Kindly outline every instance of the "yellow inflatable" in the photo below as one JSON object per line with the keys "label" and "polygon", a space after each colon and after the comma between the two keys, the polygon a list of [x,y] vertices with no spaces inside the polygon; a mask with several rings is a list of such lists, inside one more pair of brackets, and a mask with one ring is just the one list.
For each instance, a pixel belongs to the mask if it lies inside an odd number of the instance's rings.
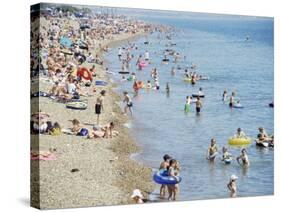
{"label": "yellow inflatable", "polygon": [[184,78],[183,80],[186,82],[191,82],[191,78]]}
{"label": "yellow inflatable", "polygon": [[228,144],[231,145],[247,145],[251,143],[251,139],[249,137],[241,138],[231,137],[230,139],[229,137]]}

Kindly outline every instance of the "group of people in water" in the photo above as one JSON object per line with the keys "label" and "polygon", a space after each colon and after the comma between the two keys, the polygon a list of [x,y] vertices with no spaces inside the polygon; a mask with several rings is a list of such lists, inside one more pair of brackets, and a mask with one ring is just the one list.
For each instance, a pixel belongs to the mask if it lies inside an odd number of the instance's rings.
{"label": "group of people in water", "polygon": [[[156,90],[160,89],[158,69],[154,66],[151,70],[150,75],[151,79],[147,80],[146,84],[137,80],[137,75],[133,71],[128,79],[123,74],[121,78],[125,81],[133,81],[133,89],[136,95],[138,94],[138,90],[142,88],[149,89],[153,88]],[[222,147],[221,152],[217,147],[215,138],[211,138],[211,143],[207,151],[206,159],[213,163],[220,152],[221,153],[221,161],[226,164],[230,164],[234,156],[231,154],[226,146]],[[195,103],[195,110],[197,115],[200,115],[203,104],[201,99],[206,97],[201,86],[196,93],[186,96],[186,100],[184,110],[188,114],[190,111],[191,104]],[[121,62],[124,57],[122,64],[122,71],[126,70],[125,74],[130,74],[129,69],[132,68],[130,64],[131,59],[133,58],[132,49],[141,49],[134,43],[129,43],[129,48],[124,47],[120,48],[119,47],[118,56]],[[166,170],[169,176],[177,177],[179,174],[179,170],[178,161],[172,159],[166,154],[163,159],[164,159],[160,166],[160,170]],[[192,64],[190,67],[185,69],[183,74],[186,81],[190,82],[194,86],[200,80],[207,80],[210,78],[197,73],[195,64]],[[179,189],[179,185],[178,183],[174,185],[161,185],[160,190],[160,198],[164,198],[167,190],[168,192],[168,200],[175,200]],[[242,107],[239,100],[236,96],[236,92],[232,91],[229,97],[227,90],[224,90],[222,97],[222,102],[228,102],[229,107]],[[235,158],[238,164],[244,167],[250,167],[250,161],[246,147],[242,147],[240,155]],[[266,142],[273,146],[273,136],[268,136],[265,132],[264,128],[259,128],[259,133],[256,140],[257,144]],[[230,190],[230,196],[234,198],[237,194],[237,187],[236,182],[238,178],[236,175],[231,175],[230,180],[226,187]],[[180,60],[180,54],[174,51],[167,51],[163,53],[164,58],[162,62],[166,64],[170,61],[168,57],[170,55],[174,56],[173,62],[176,63]],[[145,62],[149,64],[150,59],[148,50],[146,50],[144,56],[139,55],[136,61],[136,66],[140,70],[142,70],[138,64]],[[247,138],[246,134],[242,130],[241,128],[237,128],[237,132],[232,138]],[[166,84],[166,94],[170,93],[170,85],[168,81]],[[176,75],[177,70],[176,67],[172,67],[171,72],[172,76]],[[151,81],[154,82],[152,85]]]}

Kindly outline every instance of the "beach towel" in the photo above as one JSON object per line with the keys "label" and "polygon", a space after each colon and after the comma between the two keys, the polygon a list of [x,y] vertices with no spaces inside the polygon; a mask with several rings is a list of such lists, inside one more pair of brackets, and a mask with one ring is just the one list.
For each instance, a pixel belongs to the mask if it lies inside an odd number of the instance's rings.
{"label": "beach towel", "polygon": [[31,160],[38,160],[49,161],[56,160],[56,156],[52,153],[44,154],[39,153],[38,155],[33,153],[31,153]]}

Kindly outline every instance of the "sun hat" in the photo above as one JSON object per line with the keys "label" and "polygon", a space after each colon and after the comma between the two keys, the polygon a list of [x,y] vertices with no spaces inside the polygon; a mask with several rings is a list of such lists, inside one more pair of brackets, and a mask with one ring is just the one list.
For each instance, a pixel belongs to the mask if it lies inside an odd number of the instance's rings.
{"label": "sun hat", "polygon": [[230,179],[233,180],[237,180],[239,178],[235,175],[231,175]]}
{"label": "sun hat", "polygon": [[140,197],[138,198],[143,198],[143,196],[140,191],[139,189],[135,189],[133,192],[133,195],[132,193],[131,198]]}

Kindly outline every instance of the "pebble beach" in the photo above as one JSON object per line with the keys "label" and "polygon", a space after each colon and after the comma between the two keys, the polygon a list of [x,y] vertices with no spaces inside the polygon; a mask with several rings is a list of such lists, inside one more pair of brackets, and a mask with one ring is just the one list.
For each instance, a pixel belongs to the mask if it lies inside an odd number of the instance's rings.
{"label": "pebble beach", "polygon": [[[32,150],[47,150],[52,151],[55,155],[56,159],[52,161],[31,161],[31,166],[33,173],[31,176],[31,205],[43,209],[97,206],[124,204],[132,203],[130,197],[132,190],[137,188],[142,190],[145,197],[154,189],[151,179],[152,169],[130,159],[131,154],[139,151],[139,148],[129,134],[128,130],[124,125],[127,121],[129,117],[124,116],[118,104],[121,101],[120,96],[113,92],[113,84],[109,83],[107,87],[95,87],[95,93],[88,97],[82,97],[82,99],[86,99],[88,103],[88,109],[83,111],[66,109],[64,104],[59,103],[48,98],[40,98],[39,103],[39,109],[49,114],[52,119],[60,123],[63,128],[71,127],[71,120],[78,118],[81,123],[91,128],[96,119],[94,107],[97,94],[104,88],[107,93],[104,103],[105,110],[100,119],[100,123],[106,123],[110,121],[114,121],[116,129],[119,133],[118,136],[108,139],[103,138],[93,139],[88,139],[84,137],[63,134],[58,136],[46,135],[31,135],[31,146]],[[101,41],[100,46],[114,46],[125,41],[142,35],[143,31],[135,34],[124,34],[118,35],[109,40]],[[104,65],[96,65],[96,79],[108,81]],[[40,77],[39,91],[48,92],[52,83],[48,78]],[[31,101],[31,110],[36,111],[38,104],[38,99],[34,97]],[[94,54],[98,53],[102,55],[102,51],[98,47],[88,50]],[[34,80],[31,87],[33,92],[37,90],[38,81]],[[41,26],[48,26],[48,20],[41,18]],[[91,64],[83,63],[84,67],[90,68]],[[79,26],[73,20],[72,26]],[[93,86],[88,89],[93,91]]]}

